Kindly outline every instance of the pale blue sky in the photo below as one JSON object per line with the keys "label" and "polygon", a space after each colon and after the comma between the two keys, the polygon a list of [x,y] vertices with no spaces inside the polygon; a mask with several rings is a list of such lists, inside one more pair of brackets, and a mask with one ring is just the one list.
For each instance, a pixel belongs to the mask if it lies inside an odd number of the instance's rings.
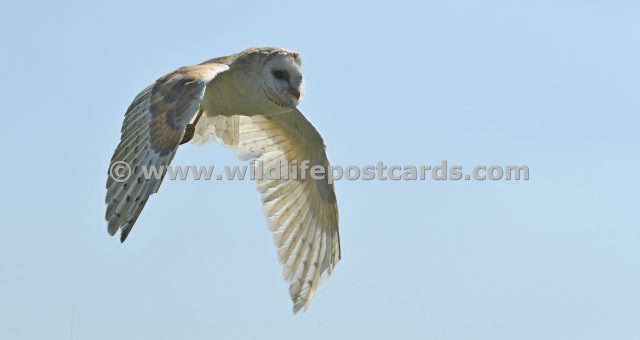
{"label": "pale blue sky", "polygon": [[[3,126],[0,269],[0,339],[506,339],[639,339],[640,331],[640,233],[638,215],[640,124],[640,6],[635,1],[461,1],[370,3],[276,1],[141,3],[123,2],[2,2],[0,16],[0,86]],[[445,160],[467,166],[478,164],[528,164],[532,174],[529,182],[420,182],[338,181],[343,258],[307,312],[294,315],[254,185],[250,182],[168,182],[153,196],[125,245],[108,236],[103,218],[106,171],[127,106],[139,91],[168,70],[236,52],[251,46],[283,46],[302,54],[308,91],[301,108],[324,136],[331,162],[342,165],[375,163],[430,164]],[[229,149],[213,145],[182,147],[175,160],[183,164],[240,164]]]}

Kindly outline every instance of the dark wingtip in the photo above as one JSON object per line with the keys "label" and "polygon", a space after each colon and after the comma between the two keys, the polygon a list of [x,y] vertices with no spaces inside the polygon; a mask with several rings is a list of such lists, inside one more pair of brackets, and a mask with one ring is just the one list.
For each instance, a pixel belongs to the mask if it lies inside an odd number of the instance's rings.
{"label": "dark wingtip", "polygon": [[122,230],[120,236],[120,242],[123,243],[124,243],[128,236],[129,232],[131,229],[132,228],[127,227],[123,229]]}

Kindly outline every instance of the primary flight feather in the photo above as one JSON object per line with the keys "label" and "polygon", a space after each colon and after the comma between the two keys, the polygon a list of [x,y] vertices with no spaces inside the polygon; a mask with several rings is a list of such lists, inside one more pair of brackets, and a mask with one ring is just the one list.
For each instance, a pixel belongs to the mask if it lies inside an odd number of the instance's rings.
{"label": "primary flight feather", "polygon": [[[329,165],[321,135],[296,107],[302,95],[302,82],[301,59],[298,53],[279,48],[251,48],[237,54],[213,59],[198,65],[182,67],[160,78],[136,97],[126,112],[121,132],[121,140],[112,157],[111,165],[125,162],[132,171],[126,180],[114,180],[111,175],[107,180],[106,213],[109,234],[114,235],[120,229],[120,241],[125,241],[150,196],[158,191],[162,178],[148,178],[143,175],[142,166],[166,169],[181,144],[188,142],[201,143],[214,140],[233,148],[240,158],[260,160],[265,168],[275,164],[301,164],[308,161],[309,168],[319,165],[327,169]],[[290,179],[265,177],[256,180],[257,188],[261,194],[264,211],[278,250],[278,259],[284,265],[283,275],[289,286],[295,312],[308,306],[322,280],[330,275],[340,256],[337,204],[333,186],[326,179],[302,178]]]}

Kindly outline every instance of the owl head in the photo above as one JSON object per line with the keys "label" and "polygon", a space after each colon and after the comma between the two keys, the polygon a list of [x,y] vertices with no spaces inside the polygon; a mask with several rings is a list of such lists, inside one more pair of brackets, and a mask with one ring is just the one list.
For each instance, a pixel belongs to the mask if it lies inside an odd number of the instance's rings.
{"label": "owl head", "polygon": [[303,79],[301,67],[302,63],[301,59],[298,53],[280,49],[270,53],[263,61],[261,69],[261,75],[263,82],[263,89],[266,96],[271,102],[283,107],[292,108],[297,106],[302,96],[303,90]]}

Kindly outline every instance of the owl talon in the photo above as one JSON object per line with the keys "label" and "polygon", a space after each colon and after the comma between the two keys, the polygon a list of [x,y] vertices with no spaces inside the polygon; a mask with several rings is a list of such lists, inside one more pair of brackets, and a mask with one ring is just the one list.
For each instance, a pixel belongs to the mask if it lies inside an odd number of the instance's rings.
{"label": "owl talon", "polygon": [[199,110],[193,122],[187,125],[182,141],[181,140],[180,145],[184,144],[188,142],[193,138],[195,131],[195,127],[197,124],[203,113],[203,110]]}
{"label": "owl talon", "polygon": [[182,141],[181,140],[180,145],[184,144],[188,142],[193,138],[195,131],[195,125],[193,124],[188,124],[185,131]]}

